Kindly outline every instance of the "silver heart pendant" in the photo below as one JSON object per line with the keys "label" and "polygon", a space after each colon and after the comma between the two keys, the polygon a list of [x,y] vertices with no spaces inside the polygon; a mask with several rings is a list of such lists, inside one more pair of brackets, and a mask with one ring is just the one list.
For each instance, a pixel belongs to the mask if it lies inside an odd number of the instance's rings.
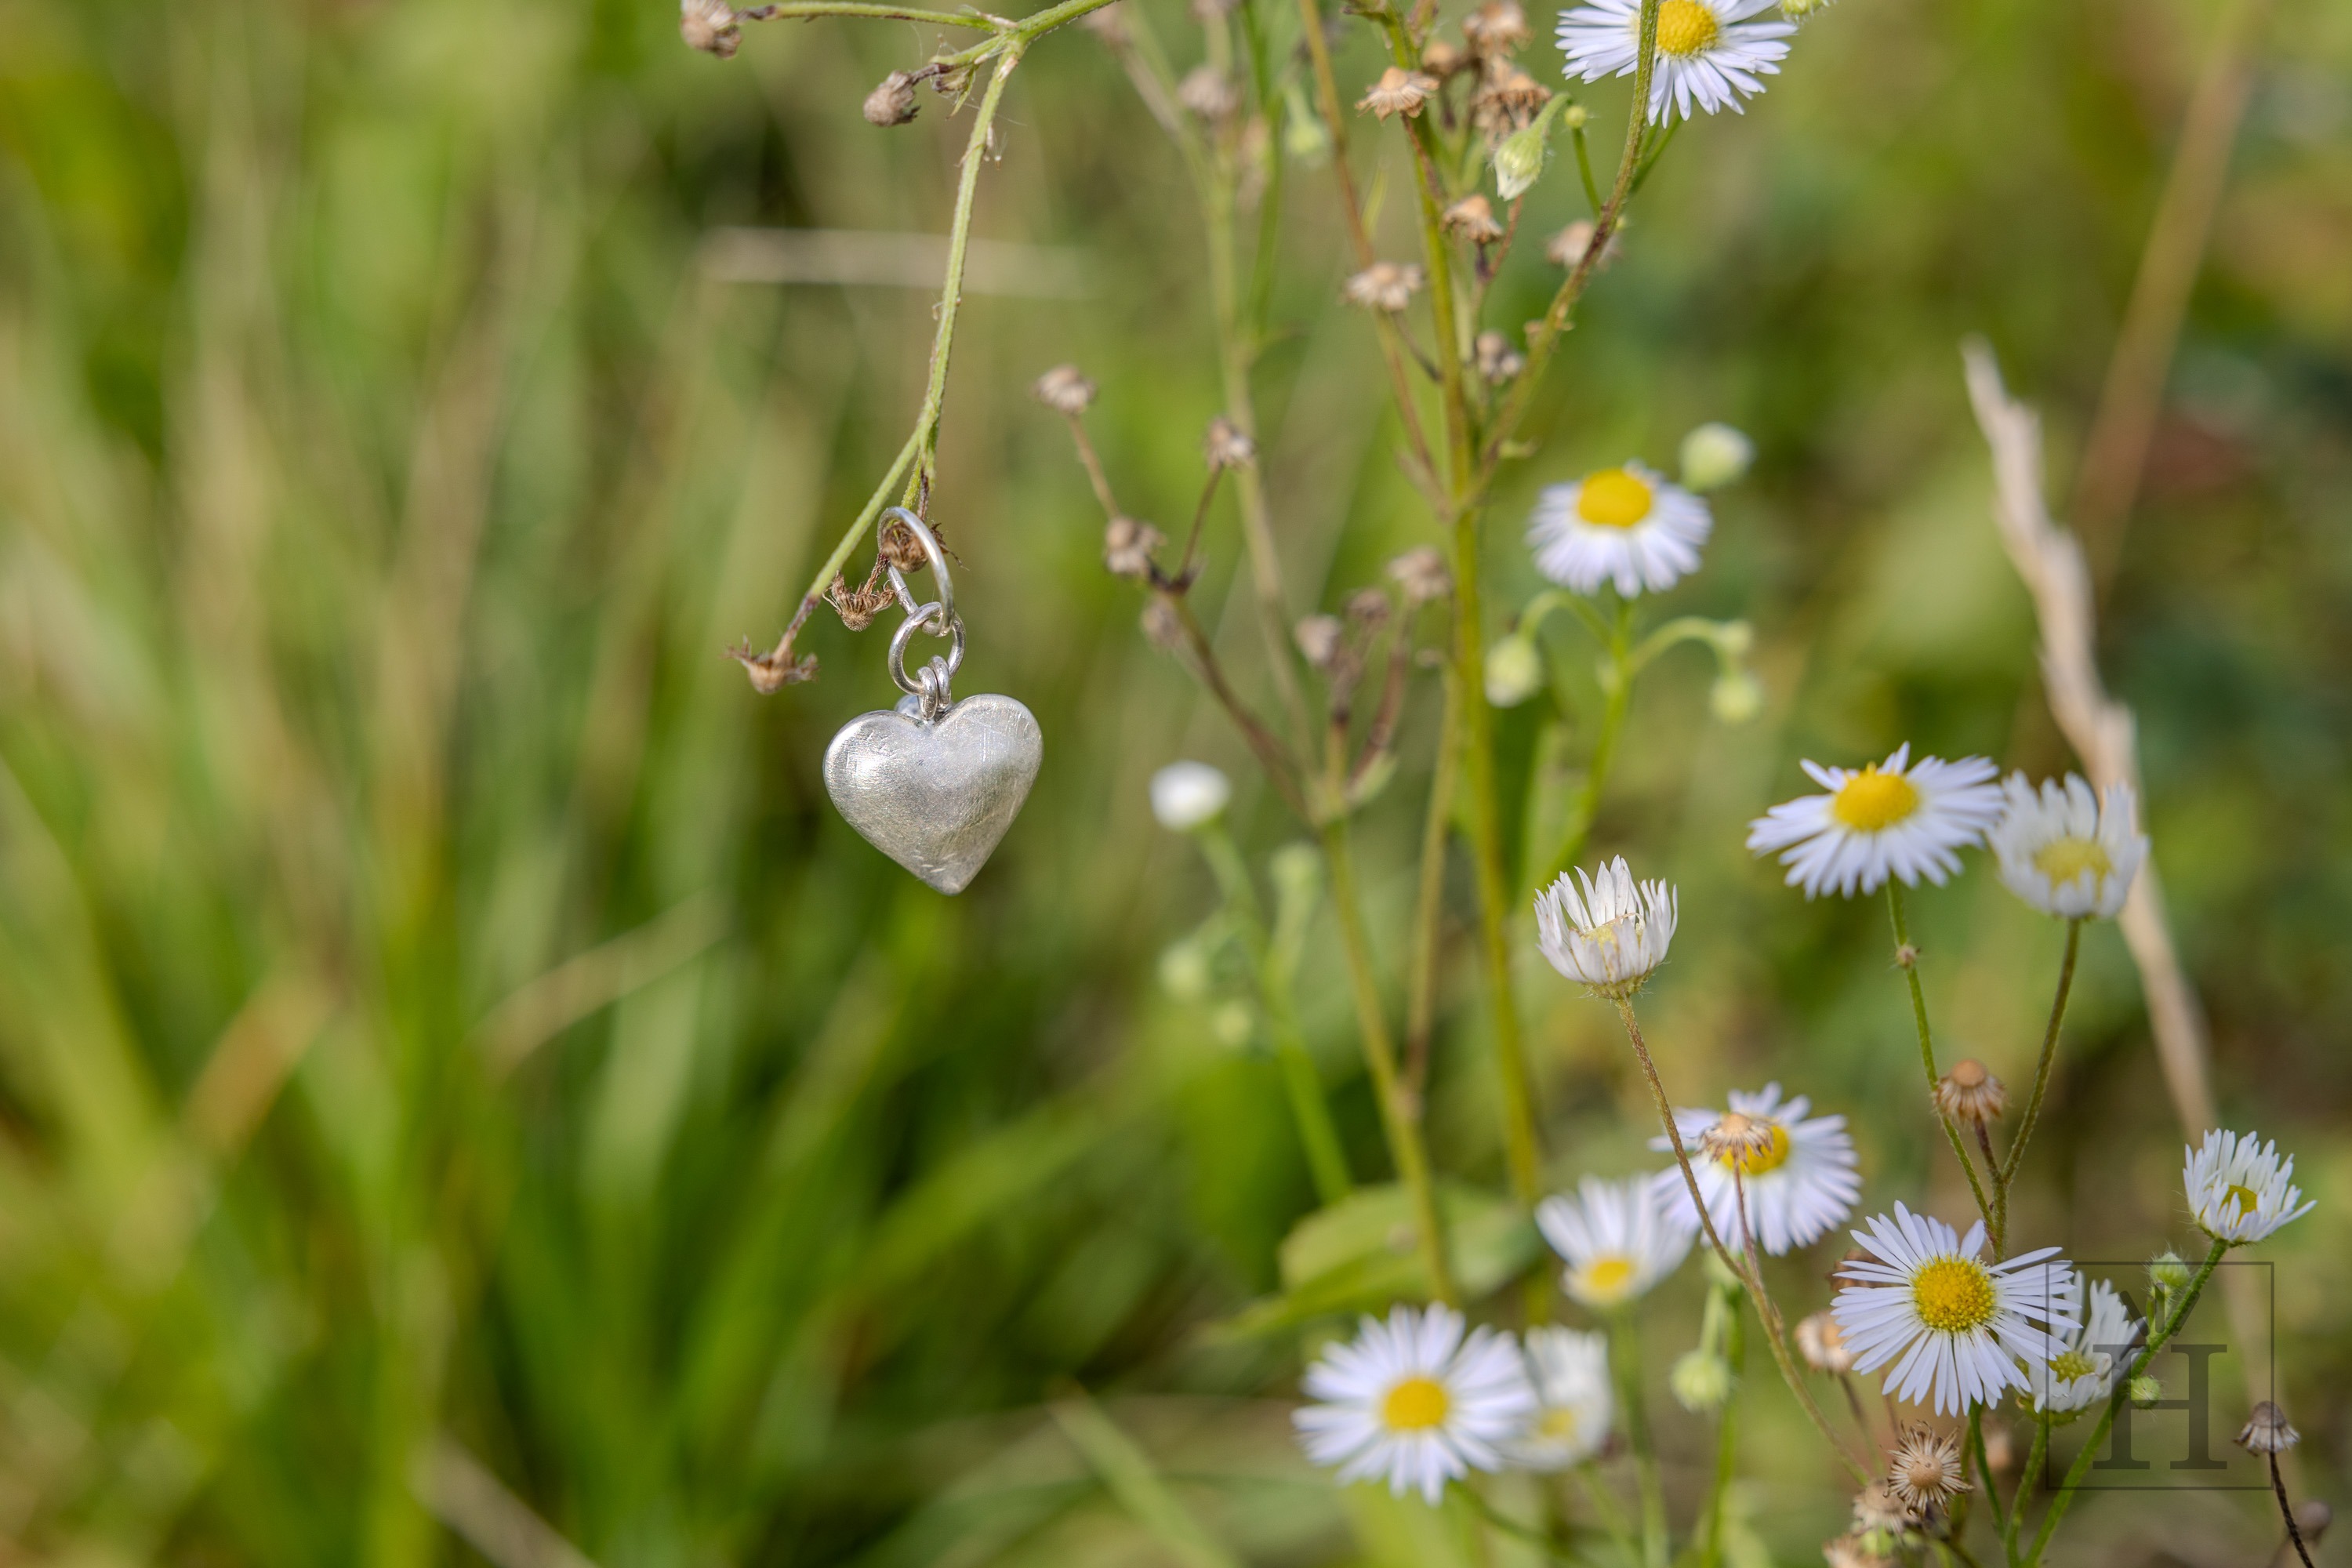
{"label": "silver heart pendant", "polygon": [[896,710],[869,711],[846,723],[829,744],[823,765],[828,792],[842,816],[863,837],[932,888],[952,896],[967,886],[996,847],[1023,805],[1042,763],[1042,733],[1034,718],[1021,701],[1000,694],[979,694],[952,702],[927,722],[913,698]]}

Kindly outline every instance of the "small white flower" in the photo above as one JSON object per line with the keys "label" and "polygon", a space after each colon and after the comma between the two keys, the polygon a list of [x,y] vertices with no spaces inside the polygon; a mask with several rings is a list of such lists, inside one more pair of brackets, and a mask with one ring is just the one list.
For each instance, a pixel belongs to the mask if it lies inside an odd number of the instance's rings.
{"label": "small white flower", "polygon": [[2021,900],[2050,916],[2115,919],[2147,851],[2148,840],[2137,831],[2134,795],[2127,784],[2111,784],[2103,802],[2082,777],[2069,773],[2063,783],[2046,779],[2037,793],[2021,772],[2004,782],[2007,809],[1989,836],[2004,883]]}
{"label": "small white flower", "polygon": [[1538,895],[1535,904],[1539,949],[1559,973],[1612,997],[1631,994],[1666,957],[1677,920],[1678,897],[1663,880],[1636,884],[1622,856],[1603,866],[1597,879],[1577,868]]}
{"label": "small white flower", "polygon": [[1681,483],[1694,491],[1706,491],[1734,482],[1746,474],[1753,460],[1756,447],[1750,438],[1735,427],[1718,421],[1698,425],[1685,436],[1678,451]]}
{"label": "small white flower", "polygon": [[[1843,1115],[1809,1117],[1810,1100],[1801,1095],[1783,1101],[1776,1081],[1757,1093],[1729,1092],[1729,1110],[1765,1133],[1750,1147],[1713,1154],[1701,1151],[1700,1142],[1726,1114],[1712,1109],[1675,1109],[1675,1120],[1715,1230],[1735,1251],[1740,1247],[1738,1204],[1744,1191],[1748,1222],[1760,1248],[1776,1256],[1808,1246],[1849,1215],[1861,1190],[1855,1150]],[[1652,1178],[1658,1197],[1679,1226],[1695,1231],[1699,1222],[1681,1169],[1673,1166]],[[1653,1149],[1670,1152],[1673,1145],[1663,1135],[1651,1141]]]}
{"label": "small white flower", "polygon": [[1875,891],[1892,876],[1913,887],[1922,876],[1938,886],[1959,866],[1956,849],[1977,843],[2000,814],[2002,797],[1991,763],[1977,756],[1950,762],[1930,757],[1911,764],[1906,742],[1885,761],[1856,772],[1802,762],[1804,770],[1829,792],[1777,805],[1752,824],[1747,846],[1759,855],[1780,851],[1789,886],[1802,886],[1809,899],[1832,889],[1843,896]]}
{"label": "small white flower", "polygon": [[1188,831],[1202,826],[1219,816],[1230,801],[1231,786],[1226,775],[1212,765],[1192,761],[1178,761],[1157,771],[1150,780],[1150,789],[1152,810],[1161,826],[1172,831]]}
{"label": "small white flower", "polygon": [[2065,1289],[2072,1268],[2048,1247],[1990,1265],[1981,1260],[1985,1232],[1980,1221],[1963,1238],[1940,1220],[1912,1214],[1898,1201],[1893,1216],[1877,1215],[1852,1237],[1874,1260],[1852,1260],[1838,1271],[1849,1282],[1840,1289],[1831,1309],[1862,1373],[1895,1363],[1884,1383],[1885,1392],[1906,1402],[1930,1404],[1936,1414],[1961,1415],[1969,1405],[1991,1404],[2006,1388],[2032,1389],[2034,1378],[2079,1327]]}
{"label": "small white flower", "polygon": [[2200,1148],[2185,1152],[2184,1184],[2194,1222],[2212,1238],[2235,1246],[2260,1241],[2315,1206],[2315,1201],[2302,1201],[2299,1188],[2293,1184],[2294,1159],[2279,1155],[2273,1142],[2256,1146],[2254,1135],[2216,1130],[2210,1131]]}
{"label": "small white flower", "polygon": [[1308,1458],[1318,1465],[1338,1466],[1340,1483],[1384,1476],[1396,1496],[1416,1488],[1432,1506],[1440,1502],[1447,1482],[1465,1477],[1471,1468],[1493,1471],[1504,1468],[1503,1447],[1523,1434],[1538,1403],[1516,1342],[1482,1326],[1465,1336],[1462,1314],[1438,1304],[1421,1310],[1400,1304],[1384,1322],[1365,1317],[1355,1341],[1328,1347],[1305,1375],[1304,1388],[1314,1402],[1293,1414]]}
{"label": "small white flower", "polygon": [[1554,1195],[1538,1204],[1535,1218],[1543,1236],[1567,1264],[1562,1286],[1573,1299],[1591,1309],[1609,1310],[1643,1295],[1676,1268],[1691,1248],[1695,1229],[1675,1224],[1647,1178],[1634,1177],[1613,1183],[1588,1175],[1581,1180],[1576,1198]]}
{"label": "small white flower", "polygon": [[[1650,110],[1652,120],[1664,125],[1693,115],[1696,108],[1713,113],[1727,108],[1739,112],[1741,98],[1764,91],[1763,76],[1777,74],[1796,27],[1780,16],[1780,0],[1664,0],[1659,9]],[[1566,74],[1589,81],[1634,74],[1639,61],[1641,0],[1594,0],[1560,15],[1556,37],[1567,59]]]}
{"label": "small white flower", "polygon": [[[2088,1310],[2080,1328],[2065,1338],[2047,1363],[2035,1373],[2030,1393],[2031,1407],[2037,1412],[2073,1414],[2109,1398],[2123,1361],[2139,1342],[2143,1327],[2129,1312],[2119,1294],[2105,1280],[2090,1283]],[[2079,1270],[2072,1269],[2060,1288],[2070,1310],[2080,1310],[2084,1297],[2084,1278]]]}
{"label": "small white flower", "polygon": [[1614,1415],[1605,1336],[1597,1332],[1581,1332],[1555,1326],[1530,1328],[1526,1336],[1527,1363],[1538,1403],[1524,1434],[1507,1447],[1506,1453],[1514,1464],[1531,1470],[1559,1471],[1595,1458],[1608,1438]]}
{"label": "small white flower", "polygon": [[1545,488],[1531,517],[1527,538],[1538,570],[1546,578],[1583,595],[1595,593],[1605,580],[1625,597],[1667,590],[1699,565],[1699,549],[1710,533],[1713,519],[1704,500],[1635,460],[1620,468],[1599,469],[1578,481]]}

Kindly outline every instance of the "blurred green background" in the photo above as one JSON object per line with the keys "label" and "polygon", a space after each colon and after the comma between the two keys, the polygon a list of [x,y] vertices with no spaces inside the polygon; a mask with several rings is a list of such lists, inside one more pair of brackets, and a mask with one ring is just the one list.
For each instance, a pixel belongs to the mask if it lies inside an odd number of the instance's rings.
{"label": "blurred green background", "polygon": [[[1179,1561],[1106,1489],[1080,1387],[1224,1543],[1252,1562],[1442,1561],[1406,1515],[1334,1492],[1290,1447],[1298,1344],[1213,1327],[1276,1284],[1275,1247],[1313,1203],[1276,1079],[1259,1051],[1225,1043],[1216,999],[1171,997],[1159,953],[1209,912],[1211,880],[1185,844],[1158,831],[1149,773],[1180,755],[1248,776],[1221,719],[1139,637],[1060,423],[1022,394],[1049,364],[1075,359],[1103,383],[1093,424],[1124,502],[1174,531],[1197,487],[1199,432],[1219,407],[1198,228],[1179,163],[1097,38],[1049,38],[1013,84],[1001,162],[983,174],[978,232],[1080,253],[1076,300],[973,292],[955,357],[934,511],[964,563],[965,689],[1017,694],[1038,713],[1048,763],[1024,816],[966,895],[945,900],[888,864],[833,814],[818,781],[826,739],[849,714],[886,703],[880,638],[819,615],[823,678],[759,699],[722,650],[772,637],[903,435],[923,374],[932,299],[918,289],[735,283],[713,273],[705,236],[724,226],[942,233],[963,125],[927,94],[921,119],[885,132],[858,118],[870,84],[929,55],[929,36],[898,24],[769,24],[724,64],[683,48],[665,0],[0,0],[0,1563],[574,1562],[505,1519],[489,1475],[597,1563],[621,1564]],[[1726,729],[1706,716],[1708,668],[1679,654],[1638,698],[1595,841],[1680,882],[1684,933],[1646,1007],[1669,1086],[1695,1103],[1774,1078],[1855,1120],[1868,1201],[1958,1215],[1934,1176],[1904,1003],[1875,903],[1808,905],[1739,847],[1744,823],[1802,786],[1799,756],[1857,763],[1906,740],[2041,772],[2069,761],[2039,699],[2029,606],[2002,558],[1956,344],[1981,330],[2044,410],[2061,497],[2112,342],[2195,66],[2218,14],[2209,0],[1846,0],[1810,26],[1765,97],[1685,132],[1638,206],[1540,406],[1538,455],[1507,471],[1491,565],[1501,610],[1536,584],[1517,535],[1536,487],[1632,455],[1663,465],[1692,424],[1723,418],[1758,438],[1746,484],[1717,498],[1717,539],[1677,609],[1748,616],[1769,694],[1759,721]],[[2340,1502],[2352,1486],[2352,8],[2297,6],[2273,28],[2142,498],[2122,543],[2103,656],[2138,708],[2148,816],[2187,960],[2210,1011],[2230,1124],[2275,1135],[2320,1209],[2263,1255],[2274,1260],[2281,1396],[2305,1434],[2303,1483]],[[1296,170],[1265,459],[1297,612],[1335,605],[1397,549],[1430,541],[1389,447],[1370,340],[1336,302],[1345,268],[1328,182]],[[2107,1259],[2182,1242],[2177,1130],[2125,953],[2096,929],[2021,1234]],[[2057,961],[2057,932],[1980,870],[1915,902],[1949,1047],[2023,1077]],[[1645,1167],[1643,1098],[1604,1009],[1522,967],[1557,1183]],[[1844,1504],[1756,1357],[1747,1562],[1811,1560]],[[1431,1136],[1445,1169],[1499,1186],[1463,883],[1449,934]],[[2174,1493],[2159,1510],[2095,1499],[2076,1517],[2105,1561],[2253,1562],[2272,1541],[2260,1497]],[[1403,942],[1435,692],[1409,709],[1403,774],[1360,825],[1376,941]],[[1385,1168],[1327,921],[1312,933],[1306,1006],[1361,1178]],[[1663,1399],[1698,1289],[1673,1287],[1654,1331],[1670,1488],[1700,1486],[1713,1439]],[[1259,666],[1215,512],[1204,607],[1249,681]],[[1540,702],[1501,721],[1507,791],[1541,805],[1572,782],[1530,763]],[[1558,274],[1523,244],[1498,285],[1494,321],[1536,315]],[[1245,782],[1235,809],[1262,855],[1299,831]],[[1198,30],[1174,0],[1132,0],[1183,66]],[[1557,163],[1530,199],[1536,235],[1582,215]],[[1831,1248],[1780,1273],[1792,1314],[1822,1304]],[[1565,618],[1552,627],[1564,680],[1590,681]],[[1380,65],[1350,32],[1343,83]]]}

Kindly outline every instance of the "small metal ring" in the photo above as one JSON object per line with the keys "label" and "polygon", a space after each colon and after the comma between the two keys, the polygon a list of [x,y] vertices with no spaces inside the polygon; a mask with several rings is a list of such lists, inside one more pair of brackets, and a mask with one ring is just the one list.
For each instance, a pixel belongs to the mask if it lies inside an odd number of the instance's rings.
{"label": "small metal ring", "polygon": [[960,668],[964,655],[964,629],[961,621],[936,602],[919,606],[895,632],[889,648],[887,663],[892,679],[902,691],[920,697],[923,688],[907,674],[904,662],[907,648],[915,631],[944,616],[948,629],[942,634],[951,639],[944,668],[950,678]]}
{"label": "small metal ring", "polygon": [[[923,549],[935,583],[937,602],[950,620],[955,615],[953,587],[943,549],[923,520],[904,507],[890,507],[881,514],[880,524],[896,521],[908,528]],[[894,564],[888,568],[888,578],[900,604],[910,616],[916,613],[915,602],[899,568]]]}

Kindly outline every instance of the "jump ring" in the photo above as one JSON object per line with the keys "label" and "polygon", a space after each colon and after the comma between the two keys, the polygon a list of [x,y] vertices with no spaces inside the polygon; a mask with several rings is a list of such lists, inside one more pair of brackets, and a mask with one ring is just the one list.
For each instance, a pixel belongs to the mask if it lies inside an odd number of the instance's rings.
{"label": "jump ring", "polygon": [[[880,515],[883,525],[895,521],[908,529],[920,543],[935,583],[937,601],[950,620],[955,614],[953,587],[944,552],[927,522],[904,507],[890,507]],[[888,569],[892,586],[909,614],[915,613],[911,595],[906,587],[901,572],[895,564]]]}
{"label": "jump ring", "polygon": [[960,668],[964,655],[964,630],[962,621],[937,602],[919,606],[894,634],[889,649],[887,665],[894,682],[902,691],[920,697],[923,688],[907,674],[904,659],[911,637],[918,627],[929,628],[934,621],[945,616],[947,628],[943,634],[950,639],[945,666],[950,678]]}

